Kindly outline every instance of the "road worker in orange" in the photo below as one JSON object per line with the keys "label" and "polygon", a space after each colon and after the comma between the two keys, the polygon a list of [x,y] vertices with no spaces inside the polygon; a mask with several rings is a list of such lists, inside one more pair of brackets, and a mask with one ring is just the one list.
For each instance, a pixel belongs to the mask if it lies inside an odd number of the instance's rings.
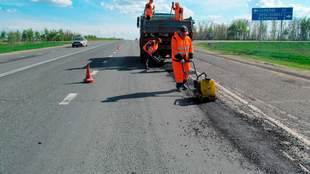
{"label": "road worker in orange", "polygon": [[190,67],[190,62],[192,58],[193,60],[193,52],[192,41],[190,37],[188,35],[188,29],[186,26],[182,26],[180,30],[180,31],[175,32],[171,42],[172,56],[172,63],[175,81],[176,81],[176,87],[179,92],[182,90],[187,90],[187,87],[184,85],[186,84],[189,77]]}
{"label": "road worker in orange", "polygon": [[149,59],[151,59],[154,55],[154,54],[158,49],[160,43],[162,43],[162,40],[159,38],[155,38],[157,39],[152,39],[147,42],[144,46],[143,49],[147,54],[145,65],[145,69],[148,70],[149,68]]}
{"label": "road worker in orange", "polygon": [[179,21],[183,20],[183,9],[180,4],[179,2],[175,2],[177,3],[172,3],[172,8],[175,12],[175,20]]}
{"label": "road worker in orange", "polygon": [[151,19],[153,15],[155,10],[155,6],[153,2],[153,0],[148,0],[150,1],[146,4],[144,12],[145,16],[146,19],[149,20]]}

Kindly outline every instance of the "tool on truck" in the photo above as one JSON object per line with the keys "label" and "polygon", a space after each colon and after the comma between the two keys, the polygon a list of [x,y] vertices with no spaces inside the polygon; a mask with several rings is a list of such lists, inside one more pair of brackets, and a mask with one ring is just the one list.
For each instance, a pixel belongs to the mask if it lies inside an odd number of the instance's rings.
{"label": "tool on truck", "polygon": [[175,15],[170,13],[155,13],[150,20],[146,20],[145,14],[137,18],[137,27],[140,28],[140,52],[141,62],[143,63],[145,62],[146,54],[142,47],[153,37],[162,39],[162,43],[160,44],[157,52],[159,56],[152,59],[151,63],[159,65],[163,65],[164,61],[171,58],[171,39],[175,32],[179,30],[183,25],[187,26],[189,33],[189,37],[192,38],[193,34],[193,28],[194,22],[191,17],[180,21],[175,20]]}

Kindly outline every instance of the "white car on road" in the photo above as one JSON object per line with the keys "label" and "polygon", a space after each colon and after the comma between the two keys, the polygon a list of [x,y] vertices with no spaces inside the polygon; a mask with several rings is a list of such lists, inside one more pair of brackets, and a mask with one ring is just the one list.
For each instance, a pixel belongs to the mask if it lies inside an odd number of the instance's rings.
{"label": "white car on road", "polygon": [[73,38],[72,45],[72,47],[78,47],[82,46],[83,47],[87,47],[88,46],[88,42],[84,37],[80,36]]}

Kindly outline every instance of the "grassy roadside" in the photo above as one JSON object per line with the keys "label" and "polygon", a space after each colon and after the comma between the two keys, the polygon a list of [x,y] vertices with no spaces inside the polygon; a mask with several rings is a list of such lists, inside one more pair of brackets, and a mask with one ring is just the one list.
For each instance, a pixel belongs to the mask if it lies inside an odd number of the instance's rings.
{"label": "grassy roadside", "polygon": [[201,43],[197,43],[199,47],[212,51],[224,54],[231,55],[237,55],[244,58],[261,61],[293,68],[301,69],[306,70],[310,70],[310,43],[304,42],[227,42],[207,43],[203,42]]}
{"label": "grassy roadside", "polygon": [[90,38],[86,40],[91,41],[116,41],[121,39],[111,38],[98,38],[92,39],[94,38]]}
{"label": "grassy roadside", "polygon": [[0,54],[3,53],[7,53],[11,52],[27,50],[43,48],[51,47],[60,46],[67,44],[69,44],[72,42],[63,41],[59,41],[61,42],[38,42],[24,43],[20,43],[12,44],[12,45],[5,43],[1,43],[0,41]]}

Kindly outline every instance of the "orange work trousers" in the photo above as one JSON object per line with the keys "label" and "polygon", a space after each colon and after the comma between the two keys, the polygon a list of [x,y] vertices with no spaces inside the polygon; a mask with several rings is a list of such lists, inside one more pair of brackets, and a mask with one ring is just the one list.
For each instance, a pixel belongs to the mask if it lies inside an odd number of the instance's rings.
{"label": "orange work trousers", "polygon": [[182,63],[174,60],[173,59],[172,64],[173,68],[174,76],[176,83],[183,83],[183,82],[188,80],[189,76],[190,68],[190,64],[189,62],[185,62],[183,67]]}

